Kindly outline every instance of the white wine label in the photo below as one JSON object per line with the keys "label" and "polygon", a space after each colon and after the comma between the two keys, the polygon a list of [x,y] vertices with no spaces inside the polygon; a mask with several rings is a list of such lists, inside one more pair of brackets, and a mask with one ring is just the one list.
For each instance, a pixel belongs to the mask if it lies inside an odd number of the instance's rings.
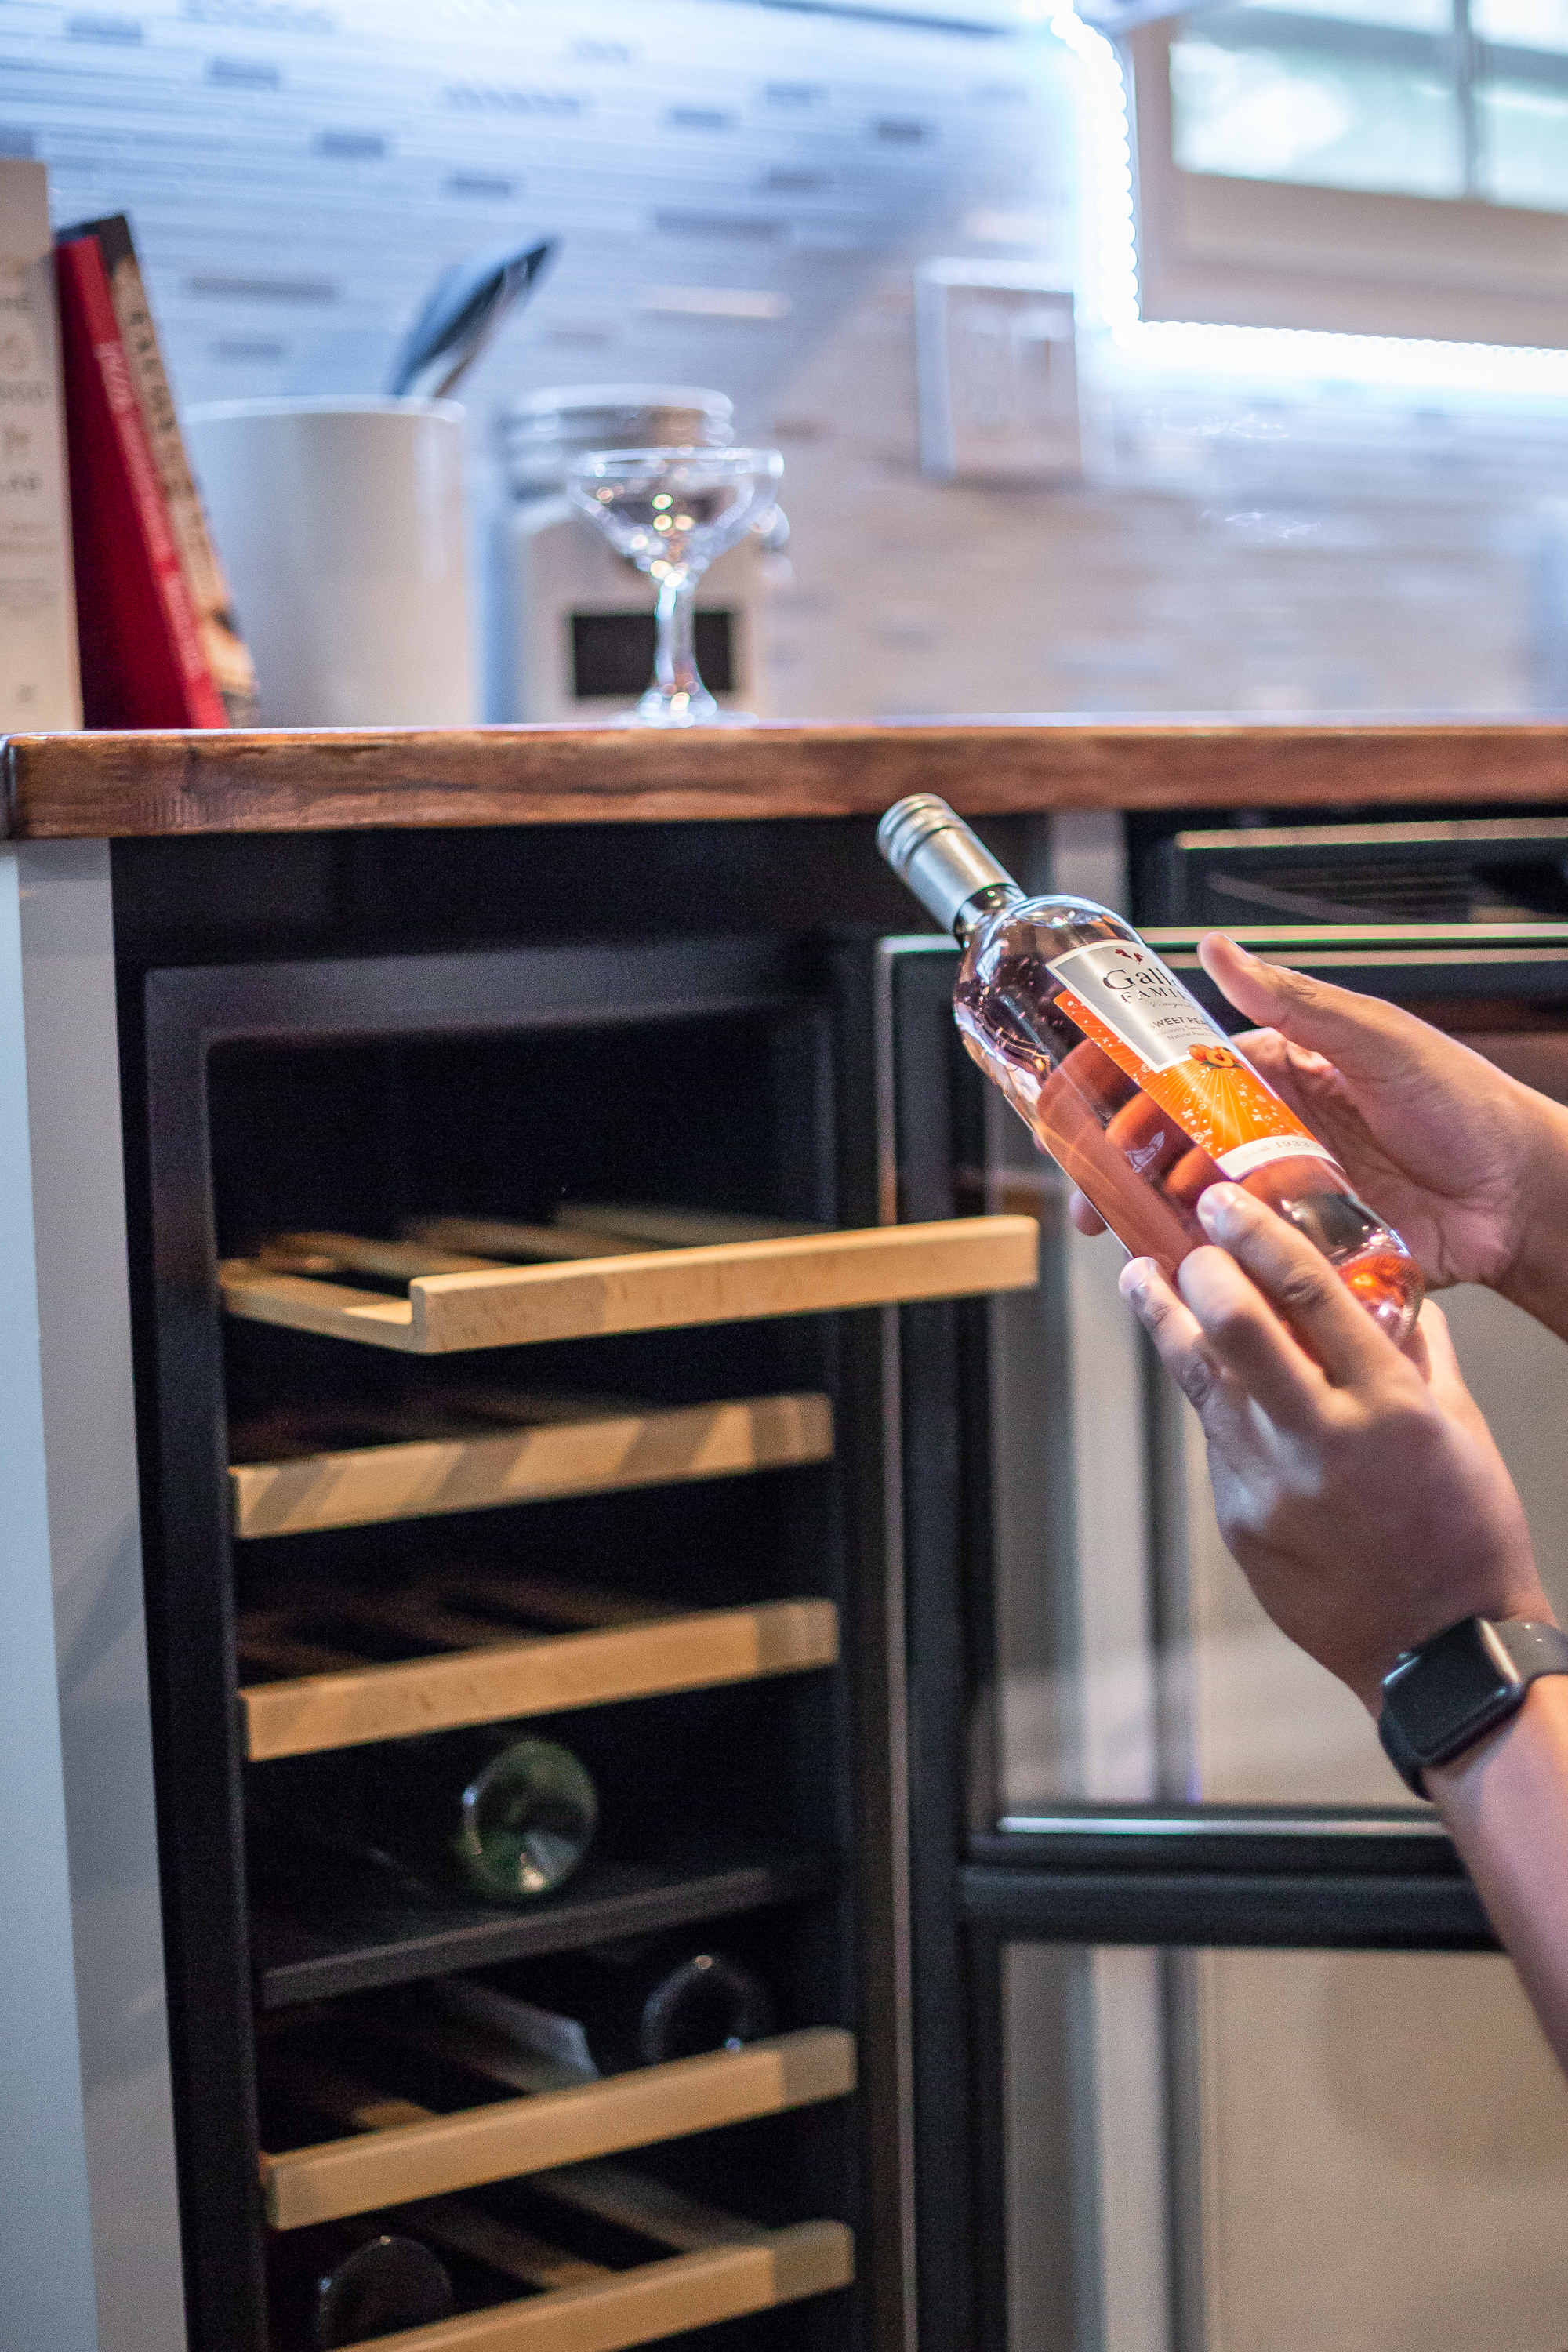
{"label": "white wine label", "polygon": [[1218,1154],[1216,1163],[1226,1177],[1236,1181],[1261,1167],[1279,1160],[1298,1156],[1313,1156],[1337,1168],[1330,1153],[1310,1135],[1303,1133],[1283,1133],[1258,1137]]}
{"label": "white wine label", "polygon": [[1136,942],[1098,941],[1049,961],[1048,971],[1074,993],[1152,1073],[1166,1069],[1189,1057],[1194,1045],[1226,1045],[1225,1035],[1198,1003],[1151,951]]}

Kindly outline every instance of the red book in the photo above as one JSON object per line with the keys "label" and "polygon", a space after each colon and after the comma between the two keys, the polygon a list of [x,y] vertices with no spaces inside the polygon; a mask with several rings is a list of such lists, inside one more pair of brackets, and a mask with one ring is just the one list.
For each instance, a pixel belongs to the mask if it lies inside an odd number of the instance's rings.
{"label": "red book", "polygon": [[205,660],[162,483],[145,429],[99,241],[91,236],[68,240],[57,248],[83,708],[89,728],[223,728],[228,716]]}

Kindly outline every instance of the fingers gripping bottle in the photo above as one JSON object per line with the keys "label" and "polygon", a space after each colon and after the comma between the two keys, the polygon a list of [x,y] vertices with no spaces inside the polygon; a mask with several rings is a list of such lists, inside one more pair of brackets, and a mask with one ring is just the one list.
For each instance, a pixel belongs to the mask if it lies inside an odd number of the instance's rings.
{"label": "fingers gripping bottle", "polygon": [[1132,1255],[1152,1256],[1170,1271],[1206,1238],[1193,1211],[1206,1186],[1228,1179],[1276,1210],[1322,1250],[1352,1293],[1396,1343],[1407,1337],[1422,1300],[1421,1275],[1399,1237],[1351,1192],[1342,1169],[1123,919],[1089,900],[1057,895],[1029,898],[942,800],[921,793],[900,800],[883,815],[877,837],[883,857],[964,947],[954,992],[955,1017],[968,1051]]}

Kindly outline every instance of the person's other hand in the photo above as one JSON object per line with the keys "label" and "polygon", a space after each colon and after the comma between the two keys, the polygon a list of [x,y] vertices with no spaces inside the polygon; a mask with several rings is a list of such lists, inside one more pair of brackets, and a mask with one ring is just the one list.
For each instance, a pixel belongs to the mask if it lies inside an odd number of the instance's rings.
{"label": "person's other hand", "polygon": [[[1505,1288],[1534,1228],[1554,1221],[1545,1201],[1552,1182],[1568,1182],[1568,1113],[1406,1011],[1255,958],[1222,933],[1209,933],[1199,945],[1204,968],[1235,1006],[1260,1027],[1237,1040],[1240,1049],[1343,1166],[1352,1189],[1394,1227],[1415,1256],[1429,1287],[1470,1281]],[[1098,1233],[1103,1223],[1081,1194],[1073,1195],[1068,1213],[1080,1232]]]}
{"label": "person's other hand", "polygon": [[1215,1247],[1199,1246],[1182,1262],[1174,1289],[1150,1258],[1132,1260],[1120,1284],[1203,1424],[1221,1531],[1266,1612],[1288,1635],[1377,1710],[1381,1678],[1400,1653],[1468,1615],[1551,1617],[1518,1496],[1484,1421],[1462,1382],[1441,1312],[1428,1304],[1407,1351],[1398,1350],[1355,1302],[1322,1255],[1284,1220],[1236,1186],[1216,1183],[1200,1198],[1197,1213]]}

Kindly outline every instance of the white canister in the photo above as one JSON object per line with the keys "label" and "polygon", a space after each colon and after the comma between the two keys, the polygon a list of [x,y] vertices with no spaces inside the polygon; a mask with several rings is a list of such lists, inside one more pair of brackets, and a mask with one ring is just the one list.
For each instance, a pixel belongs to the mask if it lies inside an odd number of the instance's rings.
{"label": "white canister", "polygon": [[476,709],[468,615],[463,481],[463,408],[454,402],[373,395],[325,395],[239,401],[195,406],[186,415],[191,450],[240,622],[256,662],[262,721],[268,726],[472,725]]}

